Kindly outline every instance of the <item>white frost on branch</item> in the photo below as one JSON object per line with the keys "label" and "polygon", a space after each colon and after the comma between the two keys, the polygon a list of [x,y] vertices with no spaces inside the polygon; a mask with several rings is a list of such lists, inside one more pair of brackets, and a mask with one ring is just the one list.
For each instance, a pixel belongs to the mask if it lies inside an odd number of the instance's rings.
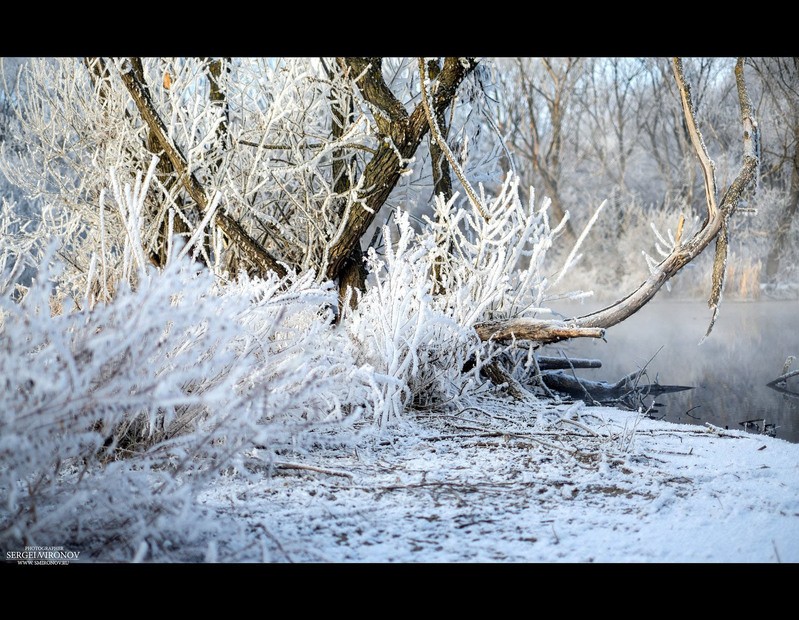
{"label": "white frost on branch", "polygon": [[[563,277],[579,259],[581,255],[576,254],[593,226],[596,222],[601,212],[608,202],[605,199],[596,210],[584,228],[566,259],[562,268],[555,279],[553,285],[557,284]],[[564,222],[568,219],[568,212],[565,213]]]}

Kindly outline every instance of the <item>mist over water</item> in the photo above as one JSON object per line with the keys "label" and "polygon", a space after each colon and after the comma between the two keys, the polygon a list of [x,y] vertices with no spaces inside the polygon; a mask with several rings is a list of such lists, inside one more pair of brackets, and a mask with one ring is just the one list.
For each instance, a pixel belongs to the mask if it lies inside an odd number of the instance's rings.
{"label": "mist over water", "polygon": [[[742,430],[741,422],[758,418],[776,426],[776,437],[799,444],[799,398],[787,396],[766,386],[781,374],[786,359],[790,354],[799,357],[799,301],[761,301],[745,302],[723,301],[718,319],[710,337],[701,344],[712,314],[704,301],[663,301],[653,300],[635,315],[607,331],[606,340],[582,339],[544,348],[546,355],[557,354],[558,348],[571,357],[599,358],[602,362],[601,369],[581,369],[576,372],[581,378],[614,382],[623,376],[647,365],[648,382],[696,387],[692,390],[658,396],[656,400],[663,406],[651,415],[673,422],[696,424],[710,423],[721,427]],[[569,316],[588,313],[604,304],[591,303],[552,308]],[[788,380],[788,388],[799,392],[799,376]],[[799,358],[791,368],[798,368]]]}

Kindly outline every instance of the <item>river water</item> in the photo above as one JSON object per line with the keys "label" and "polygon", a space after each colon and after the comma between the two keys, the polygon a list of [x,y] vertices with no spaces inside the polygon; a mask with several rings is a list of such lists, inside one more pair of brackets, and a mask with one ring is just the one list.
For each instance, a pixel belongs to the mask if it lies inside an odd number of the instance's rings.
{"label": "river water", "polygon": [[[789,354],[798,357],[790,370],[799,369],[799,301],[757,301],[747,302],[723,301],[711,336],[700,345],[712,314],[704,302],[659,301],[655,299],[626,321],[606,331],[606,342],[594,339],[580,339],[546,347],[541,353],[556,356],[561,349],[568,356],[601,359],[603,368],[577,370],[578,377],[592,380],[614,382],[626,374],[646,366],[649,382],[696,387],[692,390],[657,396],[656,401],[660,406],[649,414],[675,423],[708,424],[759,433],[765,425],[774,425],[774,436],[799,444],[799,396],[788,396],[766,386],[779,375]],[[552,308],[569,316],[585,314],[602,306],[595,303]],[[788,380],[788,389],[799,392],[799,376]],[[759,420],[747,429],[742,423],[751,420]]]}

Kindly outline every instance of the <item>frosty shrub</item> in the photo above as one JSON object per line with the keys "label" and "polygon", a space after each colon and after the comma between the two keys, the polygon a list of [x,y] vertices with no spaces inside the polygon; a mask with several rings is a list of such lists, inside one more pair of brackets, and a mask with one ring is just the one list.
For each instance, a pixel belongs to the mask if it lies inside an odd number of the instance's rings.
{"label": "frosty shrub", "polygon": [[[244,273],[236,282],[227,282],[191,259],[191,244],[174,244],[168,265],[159,270],[146,263],[137,221],[150,176],[113,191],[126,232],[121,245],[98,242],[88,273],[79,278],[56,258],[59,242],[51,243],[39,262],[10,217],[0,235],[5,242],[0,257],[0,486],[0,540],[4,545],[77,543],[98,546],[121,539],[124,558],[145,549],[155,558],[162,540],[181,533],[180,517],[193,510],[195,494],[218,472],[232,470],[245,473],[245,451],[254,447],[273,449],[294,444],[303,431],[355,419],[374,398],[373,389],[351,357],[348,341],[331,328],[337,296],[331,284],[318,285],[313,274],[250,280]],[[36,265],[37,274],[30,288],[17,286],[20,268],[27,264]]]}
{"label": "frosty shrub", "polygon": [[517,178],[509,175],[497,196],[488,200],[481,186],[481,201],[489,218],[483,218],[475,204],[466,203],[456,208],[457,193],[449,202],[437,197],[434,215],[421,234],[413,230],[407,214],[398,215],[396,240],[388,226],[383,230],[387,248],[382,259],[370,248],[368,260],[373,277],[357,309],[346,321],[356,352],[355,359],[373,368],[382,382],[375,418],[382,423],[398,417],[410,406],[428,407],[451,401],[480,385],[480,370],[500,349],[481,343],[472,328],[477,322],[493,318],[534,317],[550,312],[543,306],[548,282],[542,274],[543,259],[562,227],[551,228],[547,214],[547,199],[536,210],[533,198],[524,206],[519,198]]}
{"label": "frosty shrub", "polygon": [[[303,439],[325,426],[340,430],[364,418],[379,427],[403,419],[409,409],[438,407],[464,399],[486,385],[480,370],[508,347],[482,343],[472,327],[481,320],[544,315],[548,280],[542,275],[545,256],[562,227],[551,228],[547,215],[548,201],[521,203],[517,178],[509,176],[493,198],[480,187],[479,202],[437,199],[422,233],[413,228],[408,212],[396,217],[396,229],[384,227],[385,252],[369,251],[370,280],[356,310],[340,312],[337,288],[311,268],[258,278],[231,271],[217,259],[223,252],[219,239],[205,231],[221,201],[220,192],[211,197],[208,210],[191,234],[173,234],[177,211],[167,207],[161,219],[170,238],[165,259],[152,259],[146,212],[151,205],[150,186],[157,182],[157,160],[153,157],[146,173],[110,169],[110,191],[100,187],[96,206],[76,208],[43,204],[37,224],[23,222],[9,208],[0,224],[0,352],[0,408],[0,541],[11,544],[84,544],[93,549],[116,542],[122,558],[168,555],[165,541],[181,537],[181,522],[196,510],[196,494],[220,472],[236,471],[248,476],[247,460],[255,448],[270,456],[276,450],[302,448]],[[18,278],[25,265],[37,271],[31,286],[21,286]]]}
{"label": "frosty shrub", "polygon": [[252,279],[242,274],[237,282],[226,285],[222,303],[232,297],[247,299],[248,305],[235,319],[239,328],[237,344],[246,363],[246,377],[239,385],[243,407],[251,408],[262,422],[269,422],[272,435],[268,442],[275,443],[278,439],[294,438],[299,431],[323,424],[333,423],[341,425],[360,418],[364,407],[374,399],[373,381],[354,361],[348,340],[333,326],[334,308],[337,303],[337,293],[332,283],[316,284],[314,273],[309,271],[303,275],[281,279],[274,277],[267,280]]}
{"label": "frosty shrub", "polygon": [[[92,515],[85,507],[97,501],[107,501],[106,517],[124,519],[132,501],[144,500],[140,492],[129,495],[127,485],[110,484],[97,490],[90,481],[95,468],[122,457],[136,456],[125,465],[134,469],[175,466],[201,447],[186,430],[214,424],[207,415],[224,409],[232,399],[232,383],[236,380],[234,351],[227,346],[233,335],[230,324],[208,308],[209,277],[188,265],[141,277],[136,290],[121,288],[113,302],[74,313],[67,305],[56,317],[50,311],[51,291],[59,272],[43,261],[35,282],[21,301],[15,304],[5,290],[2,300],[3,324],[0,333],[0,375],[3,386],[0,419],[0,485],[4,499],[0,521],[0,538],[42,543],[56,527],[63,533],[71,521],[79,531],[82,520]],[[212,433],[202,447],[208,451],[218,450]],[[157,495],[163,483],[150,489],[148,495]],[[235,433],[227,441],[237,443]]]}
{"label": "frosty shrub", "polygon": [[422,400],[433,401],[437,386],[432,384],[460,380],[461,370],[470,350],[476,347],[476,336],[435,306],[432,295],[432,283],[429,258],[431,248],[411,228],[407,213],[397,218],[399,236],[394,246],[390,228],[385,226],[386,253],[383,260],[371,248],[368,258],[369,267],[375,276],[355,311],[347,320],[347,327],[355,347],[357,360],[374,370],[378,397],[373,418],[381,424],[400,418],[407,407]]}
{"label": "frosty shrub", "polygon": [[509,173],[495,198],[487,198],[481,185],[480,202],[484,205],[488,218],[482,218],[475,205],[468,203],[456,208],[455,198],[446,203],[440,196],[436,198],[434,219],[426,219],[430,232],[424,236],[424,245],[429,248],[429,261],[436,266],[440,288],[445,292],[438,302],[443,310],[461,325],[469,327],[482,320],[527,316],[533,317],[550,311],[543,307],[549,282],[543,273],[546,255],[563,228],[565,220],[552,229],[548,217],[549,199],[543,199],[539,208],[535,209],[535,194],[531,188],[529,201],[524,205],[519,194],[519,178]]}
{"label": "frosty shrub", "polygon": [[172,262],[165,270],[140,272],[136,289],[121,285],[112,302],[77,311],[64,304],[59,315],[50,314],[51,293],[59,272],[44,261],[35,282],[18,303],[5,290],[0,305],[3,320],[0,332],[0,494],[4,499],[0,515],[0,541],[64,544],[64,535],[100,537],[123,534],[129,544],[162,530],[152,527],[157,517],[183,511],[210,474],[232,467],[242,471],[243,451],[254,446],[277,447],[292,442],[299,432],[358,414],[371,391],[330,327],[331,310],[319,310],[335,299],[329,288],[314,286],[312,274],[292,282],[273,279],[220,286],[209,272],[186,260]]}
{"label": "frosty shrub", "polygon": [[25,272],[34,269],[36,265],[36,258],[42,250],[42,245],[46,242],[45,237],[41,235],[41,225],[36,225],[31,219],[21,216],[17,209],[16,203],[10,202],[3,198],[0,202],[0,273],[2,277],[0,281],[0,290],[7,291],[15,295],[19,294],[18,287],[24,287]]}

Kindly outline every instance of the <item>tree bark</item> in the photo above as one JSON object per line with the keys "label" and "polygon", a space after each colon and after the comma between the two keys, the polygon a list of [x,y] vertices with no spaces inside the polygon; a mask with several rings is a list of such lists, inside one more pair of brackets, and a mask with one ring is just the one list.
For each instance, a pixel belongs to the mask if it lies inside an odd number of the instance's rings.
{"label": "tree bark", "polygon": [[[357,307],[358,299],[356,291],[364,292],[367,274],[366,268],[363,261],[363,254],[360,239],[353,246],[343,262],[340,271],[338,279],[339,291],[339,308],[343,310],[344,304],[348,302],[350,309]],[[352,180],[349,166],[354,166],[355,158],[351,157],[348,163],[344,148],[340,148],[333,151],[332,170],[334,191],[340,196],[337,200],[339,216],[344,216],[345,195],[349,193],[352,186]],[[339,93],[337,97],[335,92],[331,90],[331,136],[338,142],[344,134],[346,125],[350,122],[351,115],[354,111],[354,103],[351,93]]]}
{"label": "tree bark", "polygon": [[[453,189],[449,163],[440,142],[447,139],[449,130],[446,121],[446,107],[436,114],[435,120],[441,136],[435,137],[432,126],[428,137],[435,196],[441,196],[446,203],[453,197]],[[434,262],[432,271],[433,293],[438,296],[446,291],[442,279],[442,263],[443,259],[439,257]],[[441,72],[441,67],[439,61],[430,59],[427,63],[427,70],[431,80],[435,80]],[[436,238],[435,243],[440,246],[445,243],[444,239]],[[446,254],[450,252],[451,247],[446,247]]]}
{"label": "tree bark", "polygon": [[[406,161],[412,157],[429,129],[424,108],[420,102],[409,115],[402,103],[398,101],[385,82],[382,75],[382,60],[378,58],[338,58],[339,65],[349,69],[351,75],[358,77],[357,85],[365,100],[372,106],[374,117],[380,133],[378,150],[366,166],[363,175],[365,190],[357,197],[361,203],[348,211],[328,249],[328,263],[326,274],[330,279],[339,279],[347,261],[389,196],[407,165]],[[433,112],[437,114],[451,103],[461,82],[476,66],[475,59],[447,58],[438,79],[437,89],[433,95]]]}
{"label": "tree bark", "polygon": [[[141,67],[140,59],[132,59],[127,70],[121,72],[121,77],[143,120],[148,127],[166,157],[170,162],[185,190],[203,212],[209,209],[209,200],[202,185],[193,173],[189,171],[186,159],[175,144],[169,139],[167,130],[152,101],[147,85],[142,81],[142,77],[137,69]],[[287,269],[246,232],[241,224],[225,213],[218,211],[214,217],[214,222],[233,243],[237,244],[261,277],[267,277],[269,271],[273,271],[280,277],[287,275]]]}
{"label": "tree bark", "polygon": [[[431,134],[429,138],[429,148],[431,156],[431,163],[434,185],[434,195],[443,195],[445,202],[452,198],[453,192],[452,182],[449,165],[439,141]],[[447,105],[436,113],[436,121],[441,134],[440,139],[447,140],[449,129],[446,122]],[[427,64],[431,81],[437,79],[441,71],[440,63],[436,60],[429,60]]]}
{"label": "tree bark", "polygon": [[218,59],[206,58],[209,82],[209,99],[212,104],[218,108],[222,117],[216,129],[217,143],[219,150],[219,155],[212,164],[212,170],[216,173],[222,166],[224,152],[228,146],[229,105],[227,99],[222,83],[222,75],[223,61],[227,66],[227,71],[229,71],[230,63],[230,58]]}

